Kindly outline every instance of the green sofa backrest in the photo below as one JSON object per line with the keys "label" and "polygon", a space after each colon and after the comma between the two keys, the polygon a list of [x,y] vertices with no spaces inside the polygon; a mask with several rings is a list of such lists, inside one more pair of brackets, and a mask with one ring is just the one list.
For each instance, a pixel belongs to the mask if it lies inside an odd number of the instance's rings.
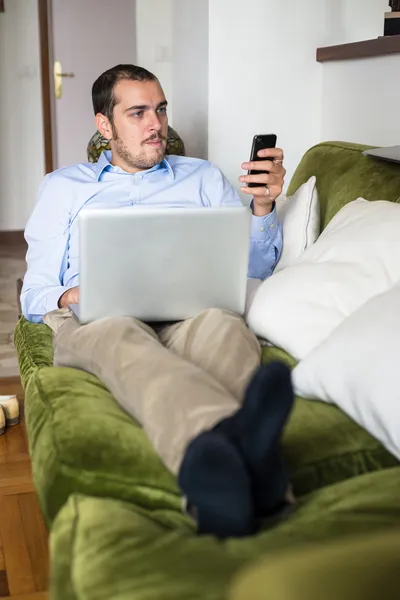
{"label": "green sofa backrest", "polygon": [[297,189],[313,175],[315,175],[321,210],[321,229],[325,228],[334,215],[345,205],[359,197],[371,200],[388,200],[400,203],[400,164],[384,161],[363,156],[362,152],[366,149],[374,147],[342,142],[326,142],[317,145],[308,150],[302,159],[293,176],[288,189],[288,195],[293,195]]}

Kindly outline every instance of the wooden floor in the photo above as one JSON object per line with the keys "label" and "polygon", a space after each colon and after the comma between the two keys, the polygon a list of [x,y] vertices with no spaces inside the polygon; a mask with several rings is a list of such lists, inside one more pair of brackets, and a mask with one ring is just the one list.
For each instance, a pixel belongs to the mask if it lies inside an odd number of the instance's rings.
{"label": "wooden floor", "polygon": [[[18,600],[48,600],[48,557],[47,532],[38,505],[33,486],[25,425],[22,418],[21,423],[6,430],[5,434],[0,436],[0,599],[11,598]],[[19,377],[0,379],[0,395],[18,394],[23,412],[23,395]]]}

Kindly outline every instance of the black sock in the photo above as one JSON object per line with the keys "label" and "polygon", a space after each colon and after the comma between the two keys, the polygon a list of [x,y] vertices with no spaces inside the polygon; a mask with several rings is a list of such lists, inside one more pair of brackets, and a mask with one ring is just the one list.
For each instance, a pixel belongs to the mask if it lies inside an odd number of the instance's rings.
{"label": "black sock", "polygon": [[283,363],[275,362],[259,368],[253,377],[245,394],[244,404],[238,412],[219,423],[213,430],[229,437],[240,451],[248,467],[251,476],[256,518],[262,518],[270,516],[279,510],[285,502],[285,495],[289,482],[289,477],[280,446],[280,441],[283,429],[292,407],[294,398],[291,382],[290,369]]}
{"label": "black sock", "polygon": [[254,508],[252,494],[250,476],[244,461],[239,452],[228,438],[216,432],[208,431],[197,436],[188,446],[178,476],[179,484],[187,499],[188,504],[195,510],[198,527],[198,533],[214,535],[221,539],[232,537],[239,537],[251,535],[255,530]]}

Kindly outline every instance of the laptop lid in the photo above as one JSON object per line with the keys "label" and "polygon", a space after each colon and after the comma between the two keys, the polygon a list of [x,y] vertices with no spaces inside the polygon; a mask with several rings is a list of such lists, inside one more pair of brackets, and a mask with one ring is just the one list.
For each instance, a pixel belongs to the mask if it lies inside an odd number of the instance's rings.
{"label": "laptop lid", "polygon": [[396,146],[376,148],[364,151],[363,154],[365,156],[369,156],[392,162],[400,162],[400,145]]}
{"label": "laptop lid", "polygon": [[149,208],[130,207],[119,209],[89,209],[81,212],[79,219],[80,237],[80,295],[79,318],[82,323],[108,316],[130,315],[146,322],[183,320],[210,308],[223,308],[243,315],[245,305],[251,220],[251,210],[244,207],[212,209],[204,208]]}

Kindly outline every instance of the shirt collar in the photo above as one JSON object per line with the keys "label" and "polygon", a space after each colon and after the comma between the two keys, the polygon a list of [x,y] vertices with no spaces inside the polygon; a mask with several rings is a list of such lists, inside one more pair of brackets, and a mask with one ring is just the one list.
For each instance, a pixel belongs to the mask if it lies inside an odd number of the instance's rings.
{"label": "shirt collar", "polygon": [[[110,162],[111,158],[111,151],[103,151],[100,156],[98,161],[95,165],[94,171],[95,171],[97,181],[99,181],[102,174],[104,170],[109,170],[113,167]],[[165,157],[162,162],[149,169],[142,172],[145,175],[149,173],[154,172],[161,169],[167,171],[174,180],[175,176],[172,166]]]}

